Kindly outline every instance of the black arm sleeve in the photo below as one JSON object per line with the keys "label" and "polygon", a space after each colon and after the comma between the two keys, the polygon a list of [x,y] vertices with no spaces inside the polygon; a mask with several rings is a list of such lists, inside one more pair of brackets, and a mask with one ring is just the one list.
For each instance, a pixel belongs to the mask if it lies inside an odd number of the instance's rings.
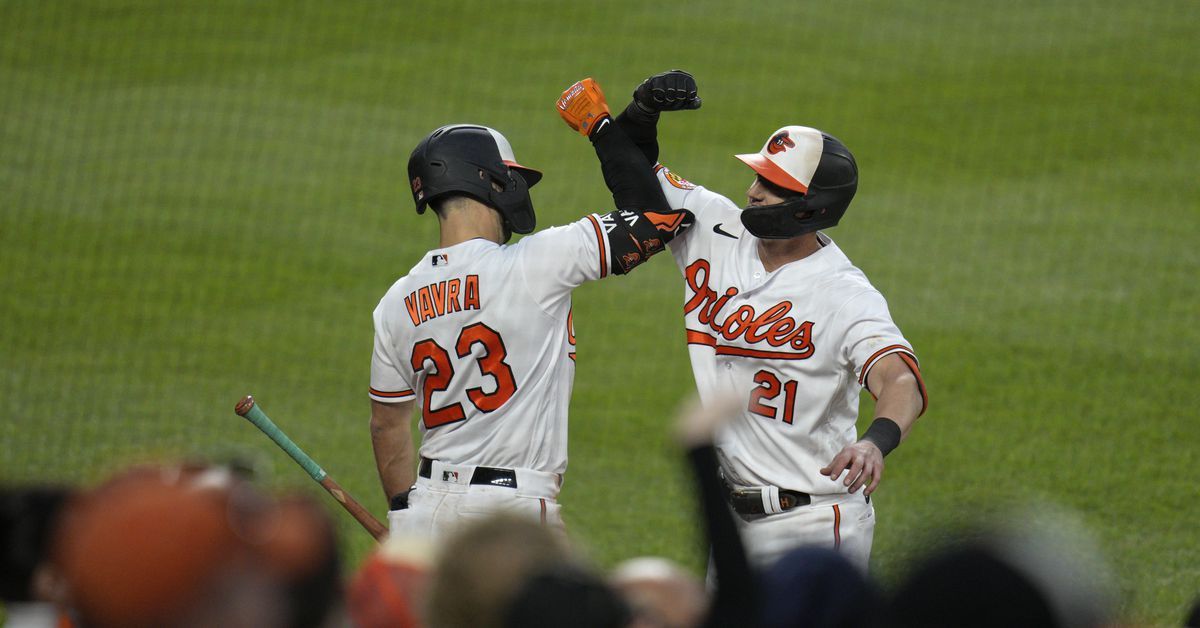
{"label": "black arm sleeve", "polygon": [[648,112],[638,106],[635,102],[631,101],[624,111],[615,118],[617,126],[623,130],[628,137],[643,154],[648,163],[652,165],[657,163],[659,152],[659,147],[657,141],[657,124],[660,116],[659,112]]}
{"label": "black arm sleeve", "polygon": [[653,162],[648,161],[622,128],[615,124],[608,124],[595,131],[590,138],[600,163],[605,182],[612,194],[616,209],[638,212],[649,211],[671,211],[653,170]]}
{"label": "black arm sleeve", "polygon": [[716,574],[716,585],[709,614],[702,626],[709,628],[759,625],[758,610],[758,589],[750,567],[732,514],[724,498],[722,484],[717,472],[718,465],[715,449],[711,444],[689,450],[688,456],[695,478]]}
{"label": "black arm sleeve", "polygon": [[671,209],[651,165],[618,125],[610,123],[597,129],[590,138],[600,162],[605,182],[612,194],[617,210],[599,217],[611,250],[608,257],[612,274],[625,274],[665,248],[666,244],[689,227],[694,221],[693,213],[685,209]]}

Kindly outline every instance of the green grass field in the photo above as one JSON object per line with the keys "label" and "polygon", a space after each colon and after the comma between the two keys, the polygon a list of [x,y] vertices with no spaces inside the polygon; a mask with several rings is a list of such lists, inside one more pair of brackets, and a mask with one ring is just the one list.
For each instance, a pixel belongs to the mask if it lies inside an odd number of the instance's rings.
{"label": "green grass field", "polygon": [[[253,458],[271,485],[319,491],[283,454],[231,412],[240,395],[253,392],[270,415],[351,491],[383,515],[367,430],[371,310],[386,288],[436,241],[436,220],[414,215],[404,173],[409,150],[426,132],[444,123],[474,121],[504,130],[522,161],[547,173],[533,194],[542,227],[566,222],[609,205],[590,147],[557,119],[552,102],[571,81],[593,75],[618,107],[645,75],[685,67],[699,78],[704,109],[664,119],[662,161],[690,179],[740,200],[750,177],[730,154],[756,151],[769,132],[789,122],[818,126],[850,145],[863,171],[858,197],[843,223],[829,233],[887,296],[894,316],[920,355],[932,405],[908,442],[892,456],[879,494],[874,573],[894,583],[946,526],[1034,509],[1070,509],[1094,532],[1117,578],[1123,620],[1175,626],[1200,590],[1200,506],[1196,505],[1200,443],[1200,280],[1200,139],[1196,95],[1200,93],[1200,4],[1189,2],[697,2],[682,6],[627,1],[587,4],[529,0],[501,5],[489,2],[7,2],[0,5],[0,482],[94,482],[132,461],[187,455]],[[571,464],[562,498],[572,533],[602,566],[642,554],[663,554],[700,570],[704,563],[688,481],[668,435],[672,409],[693,387],[682,335],[679,273],[663,258],[628,277],[582,287],[574,300],[579,357],[571,419]],[[369,538],[338,513],[351,564],[369,550]]]}

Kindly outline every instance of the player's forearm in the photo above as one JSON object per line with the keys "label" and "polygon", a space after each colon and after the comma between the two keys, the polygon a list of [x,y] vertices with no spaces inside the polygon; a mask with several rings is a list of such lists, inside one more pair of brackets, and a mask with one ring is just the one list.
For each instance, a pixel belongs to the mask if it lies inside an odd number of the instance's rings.
{"label": "player's forearm", "polygon": [[622,129],[632,142],[642,153],[648,163],[652,165],[658,162],[659,148],[657,141],[657,124],[660,116],[659,112],[648,112],[638,106],[635,102],[631,101],[624,111],[615,118],[616,125]]}
{"label": "player's forearm", "polygon": [[875,417],[885,417],[891,419],[900,427],[902,439],[907,436],[923,409],[924,403],[916,377],[910,372],[898,372],[891,377],[884,379],[875,406]]}
{"label": "player's forearm", "polygon": [[650,211],[671,211],[670,207],[649,161],[644,156],[621,127],[611,124],[596,131],[590,138],[600,163],[605,183],[611,192],[617,209],[637,212]]}
{"label": "player's forearm", "polygon": [[613,226],[606,230],[609,235],[611,271],[614,275],[624,274],[664,249],[665,245],[694,222],[694,217],[687,209],[671,209],[653,170],[622,130],[611,123],[596,130],[590,138],[600,161],[606,185],[611,190],[617,211],[601,219]]}
{"label": "player's forearm", "polygon": [[[406,415],[400,419],[400,409],[389,409],[385,410],[373,409],[370,426],[371,438],[377,469],[386,498],[390,499],[395,495],[409,489],[415,481],[415,452]],[[411,407],[408,403],[404,406]]]}
{"label": "player's forearm", "polygon": [[389,500],[396,495],[410,489],[416,480],[414,454],[410,445],[407,451],[390,457],[380,458],[378,450],[376,451],[377,467],[385,495]]}
{"label": "player's forearm", "polygon": [[885,417],[894,422],[900,429],[901,440],[906,437],[919,416],[924,412],[926,404],[923,385],[914,359],[906,354],[893,353],[880,359],[867,375],[867,388],[876,397],[875,418]]}

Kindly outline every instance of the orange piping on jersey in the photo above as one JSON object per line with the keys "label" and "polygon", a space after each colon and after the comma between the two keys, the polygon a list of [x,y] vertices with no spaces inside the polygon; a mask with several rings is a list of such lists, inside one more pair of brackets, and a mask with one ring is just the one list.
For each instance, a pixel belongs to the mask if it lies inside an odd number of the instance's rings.
{"label": "orange piping on jersey", "polygon": [[688,329],[687,334],[687,344],[692,345],[700,345],[714,347],[716,354],[737,357],[744,357],[768,359],[801,360],[811,358],[811,352],[796,353],[777,351],[760,350],[717,344],[717,339],[708,333]]}
{"label": "orange piping on jersey", "polygon": [[916,379],[922,400],[922,408],[917,417],[919,417],[924,414],[928,406],[928,397],[925,385],[916,360],[910,355],[906,353],[900,353],[899,356],[911,370]]}
{"label": "orange piping on jersey", "polygon": [[576,361],[576,352],[570,352],[569,354],[568,352],[568,356],[572,361]]}
{"label": "orange piping on jersey", "polygon": [[834,513],[834,550],[839,549],[841,541],[840,534],[840,522],[841,518],[839,506],[835,504],[832,506]]}
{"label": "orange piping on jersey", "polygon": [[801,353],[794,353],[774,351],[748,349],[744,348],[722,345],[716,345],[716,351],[717,355],[728,355],[738,357],[745,357],[769,359],[800,360],[808,359],[811,355],[811,352]]}
{"label": "orange piping on jersey", "polygon": [[608,261],[603,230],[597,220],[593,215],[588,215],[587,218],[592,224],[596,236],[599,249],[600,261],[600,277],[603,278],[607,276],[608,268]]}
{"label": "orange piping on jersey", "polygon": [[412,390],[407,390],[391,392],[379,391],[373,388],[369,388],[370,394],[378,397],[389,398],[398,398],[408,396],[412,396],[415,392]]}
{"label": "orange piping on jersey", "polygon": [[911,355],[912,350],[903,345],[895,344],[879,350],[870,357],[865,363],[860,375],[858,382],[860,385],[864,385],[869,371],[877,360],[885,354],[899,350],[907,353]]}

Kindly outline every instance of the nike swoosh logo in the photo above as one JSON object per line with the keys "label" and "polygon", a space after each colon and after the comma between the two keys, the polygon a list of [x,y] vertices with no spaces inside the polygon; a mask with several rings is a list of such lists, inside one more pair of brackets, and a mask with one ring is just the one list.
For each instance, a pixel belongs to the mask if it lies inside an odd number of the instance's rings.
{"label": "nike swoosh logo", "polygon": [[723,230],[720,223],[713,226],[714,233],[727,237],[735,239],[738,239],[738,236],[734,235]]}

